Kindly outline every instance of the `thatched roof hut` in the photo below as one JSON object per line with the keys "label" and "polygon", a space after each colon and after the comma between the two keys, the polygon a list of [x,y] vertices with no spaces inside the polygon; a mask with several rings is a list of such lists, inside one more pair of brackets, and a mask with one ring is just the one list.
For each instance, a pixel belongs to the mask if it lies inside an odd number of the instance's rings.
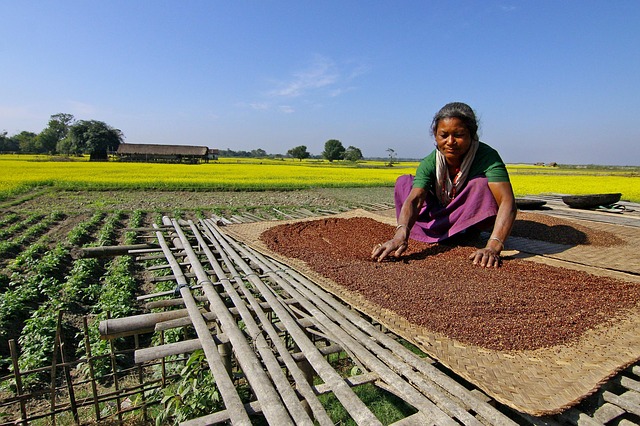
{"label": "thatched roof hut", "polygon": [[115,153],[120,161],[164,162],[193,163],[206,162],[210,159],[217,159],[218,150],[202,146],[174,145],[150,144],[139,144],[121,143]]}

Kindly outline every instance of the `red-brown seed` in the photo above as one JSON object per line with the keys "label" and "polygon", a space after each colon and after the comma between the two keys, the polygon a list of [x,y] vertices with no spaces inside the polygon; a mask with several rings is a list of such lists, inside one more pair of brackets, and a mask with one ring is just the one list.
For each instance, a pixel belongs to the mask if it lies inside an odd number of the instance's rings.
{"label": "red-brown seed", "polygon": [[609,278],[599,277],[583,272],[515,259],[505,259],[501,268],[480,268],[471,264],[467,258],[474,248],[470,245],[427,244],[412,240],[402,258],[377,263],[369,259],[373,246],[388,239],[393,233],[393,227],[368,218],[329,218],[299,223],[278,225],[264,232],[261,238],[270,249],[282,255],[303,260],[312,269],[342,286],[428,330],[442,333],[461,342],[498,350],[520,350],[542,348],[570,342],[592,327],[614,319],[624,310],[640,303],[640,285]]}

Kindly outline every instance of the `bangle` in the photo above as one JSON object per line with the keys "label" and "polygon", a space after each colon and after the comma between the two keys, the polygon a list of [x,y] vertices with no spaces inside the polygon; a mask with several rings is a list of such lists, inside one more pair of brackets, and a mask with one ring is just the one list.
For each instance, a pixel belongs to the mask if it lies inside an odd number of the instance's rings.
{"label": "bangle", "polygon": [[[408,229],[407,225],[403,224],[398,224],[395,229],[396,229],[396,231],[404,227],[404,228]],[[408,235],[405,240],[403,242],[400,247],[405,246],[405,247],[408,246]]]}
{"label": "bangle", "polygon": [[501,245],[501,250],[504,249],[504,242],[500,239],[496,237],[491,237],[490,236],[489,241],[491,240],[495,240],[498,241]]}

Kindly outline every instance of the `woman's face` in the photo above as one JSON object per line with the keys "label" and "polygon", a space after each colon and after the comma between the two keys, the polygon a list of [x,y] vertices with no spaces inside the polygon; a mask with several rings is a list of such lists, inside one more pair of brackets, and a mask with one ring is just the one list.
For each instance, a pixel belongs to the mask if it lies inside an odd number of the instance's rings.
{"label": "woman's face", "polygon": [[437,148],[445,157],[448,164],[459,165],[462,161],[462,159],[469,149],[471,144],[471,136],[467,128],[459,118],[452,117],[452,118],[441,119],[438,123],[435,136]]}

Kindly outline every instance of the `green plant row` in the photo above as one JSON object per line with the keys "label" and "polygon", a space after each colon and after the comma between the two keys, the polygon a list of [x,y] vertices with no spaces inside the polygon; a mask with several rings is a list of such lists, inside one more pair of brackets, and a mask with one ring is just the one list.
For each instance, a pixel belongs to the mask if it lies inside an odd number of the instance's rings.
{"label": "green plant row", "polygon": [[[33,241],[38,237],[43,234],[55,223],[64,218],[64,214],[60,212],[55,211],[46,216],[39,214],[32,214],[23,221],[15,224],[7,228],[0,230],[0,239],[4,239],[0,244],[0,256],[7,256],[8,254],[17,252],[22,247]],[[14,236],[19,232],[21,232],[19,236]],[[16,238],[7,238],[12,235]]]}
{"label": "green plant row", "polygon": [[4,227],[13,223],[19,220],[20,216],[16,213],[12,212],[7,214],[2,218],[0,218],[0,227]]}
{"label": "green plant row", "polygon": [[[87,282],[97,281],[102,270],[100,262],[94,259],[80,259],[72,264],[70,255],[72,243],[88,239],[90,230],[103,218],[105,214],[96,214],[90,219],[77,225],[68,233],[66,241],[59,243],[49,250],[46,243],[38,242],[16,257],[7,269],[13,272],[5,292],[0,295],[0,345],[6,346],[7,332],[9,323],[13,325],[13,335],[18,328],[20,349],[19,366],[24,371],[50,364],[57,324],[57,315],[60,310],[67,310],[76,302],[91,302],[90,292],[86,290]],[[43,377],[34,376],[25,378],[25,386],[37,386]],[[114,235],[113,223],[120,219],[116,217],[110,222],[111,226],[100,235],[104,239]],[[54,212],[50,215],[51,221],[60,218],[59,214]],[[47,226],[39,227],[39,232],[45,229],[53,222],[47,222]],[[97,295],[101,292],[93,286],[93,293]],[[7,364],[6,357],[2,363]]]}
{"label": "green plant row", "polygon": [[[138,308],[135,302],[135,294],[138,285],[134,277],[134,271],[135,265],[133,259],[129,256],[119,256],[108,263],[104,274],[100,279],[99,294],[91,296],[97,296],[92,308],[94,316],[89,326],[89,339],[92,356],[99,357],[93,364],[94,375],[99,378],[103,378],[111,373],[110,359],[106,356],[111,353],[111,343],[117,347],[123,343],[123,339],[120,338],[110,342],[100,338],[98,329],[100,321],[110,318],[120,318],[135,314]],[[116,212],[110,219],[106,221],[98,237],[99,241],[105,245],[110,245],[114,243],[117,232],[117,228],[124,215],[120,212]],[[139,211],[133,211],[129,221],[129,227],[134,228],[142,225],[143,213]],[[124,244],[134,244],[138,235],[132,231],[127,231],[124,237]],[[79,367],[82,372],[89,366],[83,365]],[[84,348],[81,344],[77,352],[84,352]]]}
{"label": "green plant row", "polygon": [[112,245],[116,243],[117,234],[119,223],[124,215],[122,212],[116,212],[108,218],[104,223],[98,235],[97,242],[97,246],[107,246]]}
{"label": "green plant row", "polygon": [[37,223],[33,224],[28,228],[18,237],[14,240],[20,245],[24,245],[32,241],[44,233],[56,223],[65,218],[65,216],[62,212],[54,211],[45,218]]}
{"label": "green plant row", "polygon": [[86,243],[92,232],[105,216],[105,213],[101,212],[96,212],[89,220],[82,222],[77,225],[69,232],[67,236],[67,240],[70,245],[76,246],[80,246]]}
{"label": "green plant row", "polygon": [[[6,330],[9,323],[16,327],[16,320],[25,319],[18,341],[20,345],[20,356],[18,361],[21,371],[43,366],[42,362],[50,360],[49,355],[42,355],[41,349],[53,341],[50,335],[50,327],[44,325],[57,313],[56,303],[69,258],[69,249],[60,243],[50,250],[35,263],[35,268],[25,276],[16,271],[12,276],[11,288],[1,295],[0,302],[0,329]],[[25,378],[24,385],[29,387],[36,378]],[[0,335],[0,339],[5,344],[7,335]],[[50,355],[53,346],[49,344],[48,349]]]}
{"label": "green plant row", "polygon": [[41,220],[45,216],[37,213],[32,213],[23,220],[1,230],[0,231],[0,239],[6,239],[10,238],[19,232],[31,225]]}

